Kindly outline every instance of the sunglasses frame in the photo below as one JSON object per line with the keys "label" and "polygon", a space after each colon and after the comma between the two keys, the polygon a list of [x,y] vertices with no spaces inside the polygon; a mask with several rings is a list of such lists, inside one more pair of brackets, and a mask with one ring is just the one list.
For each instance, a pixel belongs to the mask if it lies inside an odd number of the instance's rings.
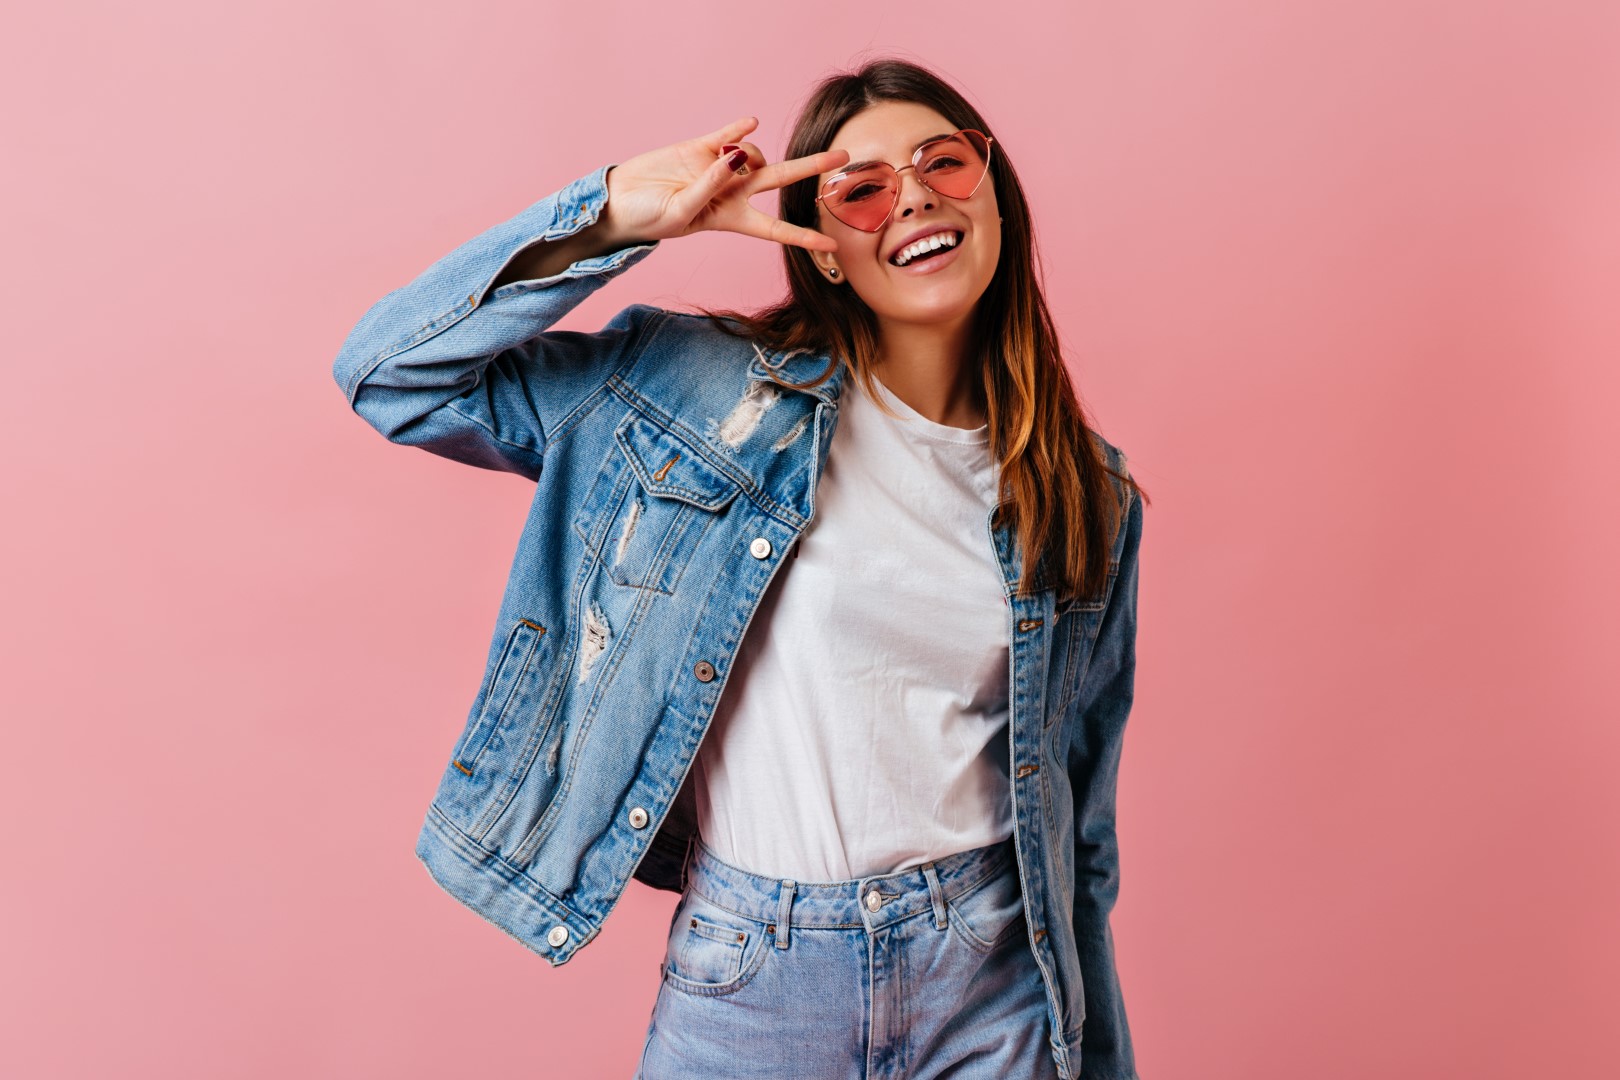
{"label": "sunglasses frame", "polygon": [[[862,229],[845,221],[828,205],[824,206],[828,213],[841,223],[858,231],[873,233],[881,231],[889,221],[898,205],[900,194],[899,174],[909,169],[913,171],[916,179],[928,190],[940,196],[961,201],[971,198],[979,189],[989,174],[994,138],[974,129],[960,129],[956,132],[924,144],[915,151],[910,164],[897,170],[886,162],[876,163],[896,174],[891,204],[883,219],[872,229]],[[930,186],[920,172],[916,171],[923,155],[932,146],[968,133],[979,136],[985,143],[984,170],[972,191],[963,196],[951,196]],[[824,188],[849,174],[843,172],[837,172],[820,186]],[[825,191],[815,197],[815,203],[823,203],[829,196]]]}

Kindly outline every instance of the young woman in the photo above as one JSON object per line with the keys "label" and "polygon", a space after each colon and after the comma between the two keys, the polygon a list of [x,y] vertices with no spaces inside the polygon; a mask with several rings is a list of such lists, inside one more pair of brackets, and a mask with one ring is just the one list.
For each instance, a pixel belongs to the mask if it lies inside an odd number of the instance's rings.
{"label": "young woman", "polygon": [[[801,112],[781,163],[746,142],[754,118],[598,169],[461,247],[373,306],[348,338],[333,372],[356,410],[393,441],[534,479],[536,490],[478,691],[423,827],[416,853],[451,894],[557,965],[593,939],[630,878],[679,892],[640,1077],[1135,1077],[1109,922],[1119,883],[1113,795],[1132,691],[1142,496],[1119,451],[1089,428],[1068,377],[1036,274],[1032,220],[1007,149],[961,95],[925,68],[889,59],[823,81]],[[673,237],[726,230],[782,244],[789,294],[767,311],[685,313],[632,304],[596,334],[547,329],[591,291]],[[754,209],[750,197],[780,188],[780,218]]]}

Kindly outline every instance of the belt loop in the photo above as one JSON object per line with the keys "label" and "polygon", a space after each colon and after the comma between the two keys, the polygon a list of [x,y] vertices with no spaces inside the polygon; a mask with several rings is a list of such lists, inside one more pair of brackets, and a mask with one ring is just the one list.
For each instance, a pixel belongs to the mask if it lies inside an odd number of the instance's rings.
{"label": "belt loop", "polygon": [[928,884],[935,917],[935,927],[941,931],[947,928],[947,912],[942,890],[934,863],[930,861],[921,868]]}
{"label": "belt loop", "polygon": [[695,832],[689,836],[685,852],[682,859],[680,874],[680,893],[685,894],[689,876],[689,867],[699,835]]}
{"label": "belt loop", "polygon": [[776,923],[775,948],[786,950],[789,946],[789,928],[791,907],[796,889],[796,881],[789,879],[783,879],[780,884],[778,913]]}

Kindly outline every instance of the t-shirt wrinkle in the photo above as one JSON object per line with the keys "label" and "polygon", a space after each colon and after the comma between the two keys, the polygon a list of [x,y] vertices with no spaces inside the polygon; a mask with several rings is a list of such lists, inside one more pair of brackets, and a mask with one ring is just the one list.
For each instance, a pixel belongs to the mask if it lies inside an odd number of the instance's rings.
{"label": "t-shirt wrinkle", "polygon": [[988,452],[988,428],[959,429],[929,421],[877,383],[876,391],[899,416],[885,415],[851,378],[840,400],[839,424],[817,492],[817,514],[799,540],[799,553],[780,567],[744,639],[693,772],[700,836],[721,859],[753,872],[803,881],[836,881],[892,872],[1005,839],[1013,832],[1008,773],[1008,612],[986,522],[997,492],[997,469]]}

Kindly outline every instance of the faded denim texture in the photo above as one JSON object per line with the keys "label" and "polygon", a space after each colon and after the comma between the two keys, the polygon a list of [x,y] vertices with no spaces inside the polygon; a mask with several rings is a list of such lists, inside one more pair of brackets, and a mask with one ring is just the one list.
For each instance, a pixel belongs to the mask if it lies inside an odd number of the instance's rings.
{"label": "faded denim texture", "polygon": [[[777,353],[720,332],[704,318],[635,303],[594,334],[547,330],[582,299],[653,251],[652,243],[577,262],[554,277],[488,288],[514,256],[535,242],[568,236],[597,220],[607,200],[605,165],[462,245],[371,307],[347,337],[332,371],[352,408],[386,438],[470,465],[520,474],[536,485],[489,647],[485,673],[428,810],[415,852],[449,894],[557,966],[595,938],[631,877],[676,892],[695,832],[684,782],[764,589],[815,513],[815,492],[836,427],[843,370],[808,392],[775,384],[772,371],[802,383],[828,368],[828,356]],[[1015,596],[1021,556],[1011,530],[986,528],[1003,571],[1010,650],[1010,736],[1016,853],[1030,949],[1043,981],[1058,1075],[1106,1080],[1137,1075],[1108,920],[1119,890],[1114,790],[1133,687],[1141,504],[1125,484],[1126,514],[1103,595],[1058,607],[1041,562],[1031,596]],[[1110,466],[1124,473],[1125,456],[1098,436]]]}
{"label": "faded denim texture", "polygon": [[694,850],[687,887],[672,919],[659,991],[636,1080],[757,1080],[761,1077],[805,1077],[820,1080],[993,1080],[1039,1080],[1058,1076],[1049,1044],[1050,1025],[1042,976],[1029,948],[1015,854],[1011,840],[949,856],[907,871],[830,884],[760,877],[724,863],[700,843]]}

